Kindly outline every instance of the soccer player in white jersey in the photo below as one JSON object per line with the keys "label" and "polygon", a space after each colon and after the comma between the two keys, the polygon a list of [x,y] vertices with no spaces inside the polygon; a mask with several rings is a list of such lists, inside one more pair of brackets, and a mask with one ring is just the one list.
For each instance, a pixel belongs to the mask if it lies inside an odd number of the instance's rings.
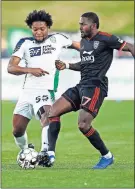
{"label": "soccer player in white jersey", "polygon": [[[60,52],[63,47],[67,47],[69,46],[78,49],[80,44],[76,42],[73,42],[65,36],[61,34],[55,34],[49,35],[49,29],[53,23],[51,15],[43,10],[39,11],[35,10],[29,14],[26,19],[26,23],[32,31],[33,37],[26,38],[20,39],[16,46],[14,51],[9,62],[8,69],[8,73],[18,75],[26,74],[24,83],[23,88],[13,114],[13,133],[16,144],[22,149],[29,148],[26,129],[29,122],[33,116],[40,120],[42,128],[42,132],[41,137],[42,138],[41,153],[46,151],[48,148],[48,124],[49,126],[48,118],[48,114],[51,106],[54,100],[54,94],[56,90],[58,83],[58,71],[55,67],[55,61],[58,57]],[[25,59],[26,67],[21,67],[19,64],[21,59]],[[39,163],[44,166],[44,162],[41,160]]]}

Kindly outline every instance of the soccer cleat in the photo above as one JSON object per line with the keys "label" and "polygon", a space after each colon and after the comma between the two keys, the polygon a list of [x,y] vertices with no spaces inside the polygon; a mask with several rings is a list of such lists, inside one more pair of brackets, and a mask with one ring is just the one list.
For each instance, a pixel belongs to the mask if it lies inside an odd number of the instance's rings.
{"label": "soccer cleat", "polygon": [[47,152],[49,159],[48,163],[47,161],[46,167],[50,167],[53,166],[55,159],[55,152],[53,151],[49,151]]}
{"label": "soccer cleat", "polygon": [[112,157],[108,159],[104,157],[101,157],[99,162],[92,168],[94,169],[104,169],[108,167],[110,165],[114,163],[114,158],[112,155]]}
{"label": "soccer cleat", "polygon": [[44,151],[39,152],[38,157],[38,165],[45,167],[47,163],[48,161],[49,163],[49,157],[47,153],[47,152],[46,148]]}
{"label": "soccer cleat", "polygon": [[55,155],[53,151],[46,152],[48,151],[45,150],[40,152],[39,151],[38,159],[39,165],[45,167],[51,167],[53,164],[55,160]]}
{"label": "soccer cleat", "polygon": [[34,149],[35,148],[33,144],[31,143],[29,143],[28,146],[28,148],[30,148]]}

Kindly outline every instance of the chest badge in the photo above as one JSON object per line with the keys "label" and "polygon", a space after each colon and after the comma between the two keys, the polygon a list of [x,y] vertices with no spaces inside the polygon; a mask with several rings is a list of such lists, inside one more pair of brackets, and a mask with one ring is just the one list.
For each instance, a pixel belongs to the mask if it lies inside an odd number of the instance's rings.
{"label": "chest badge", "polygon": [[53,35],[50,39],[50,40],[52,43],[56,43],[56,39]]}
{"label": "chest badge", "polygon": [[99,41],[94,41],[94,49],[97,49],[99,45]]}

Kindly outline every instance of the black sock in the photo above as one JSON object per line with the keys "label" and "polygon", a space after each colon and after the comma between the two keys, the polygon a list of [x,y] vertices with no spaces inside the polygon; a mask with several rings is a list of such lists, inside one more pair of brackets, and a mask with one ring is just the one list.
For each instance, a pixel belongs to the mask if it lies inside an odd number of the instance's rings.
{"label": "black sock", "polygon": [[98,132],[91,126],[89,130],[88,131],[84,133],[84,132],[80,130],[88,139],[91,144],[98,150],[99,150],[102,156],[107,154],[109,151],[105,145]]}
{"label": "black sock", "polygon": [[50,122],[48,132],[48,140],[49,146],[48,151],[55,151],[56,142],[57,140],[60,129],[60,118],[58,117],[52,117],[54,118],[49,118]]}

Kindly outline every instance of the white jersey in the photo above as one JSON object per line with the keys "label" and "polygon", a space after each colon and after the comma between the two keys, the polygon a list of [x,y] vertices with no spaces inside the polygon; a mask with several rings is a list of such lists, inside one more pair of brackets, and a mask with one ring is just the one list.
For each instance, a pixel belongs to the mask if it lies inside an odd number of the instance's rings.
{"label": "white jersey", "polygon": [[32,37],[30,38],[24,38],[20,40],[17,44],[13,54],[12,55],[12,56],[16,56],[20,58],[25,60],[26,67],[33,68],[40,68],[50,73],[49,74],[45,74],[45,76],[37,77],[31,74],[26,74],[26,75],[23,87],[25,89],[42,89],[55,90],[58,85],[58,71],[55,67],[55,60],[57,60],[61,51],[63,47],[67,47],[72,45],[72,40],[61,34],[57,33],[56,34],[48,35],[47,39],[45,39],[45,41],[41,43],[37,43]]}

